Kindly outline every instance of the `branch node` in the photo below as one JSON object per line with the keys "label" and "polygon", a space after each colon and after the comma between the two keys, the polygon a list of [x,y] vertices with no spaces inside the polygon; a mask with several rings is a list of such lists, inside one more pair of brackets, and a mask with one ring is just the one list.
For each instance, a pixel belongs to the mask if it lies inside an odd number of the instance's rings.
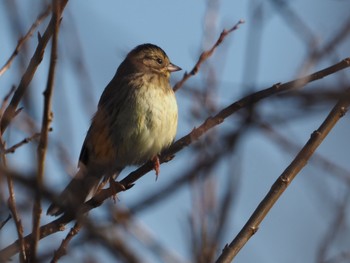
{"label": "branch node", "polygon": [[278,90],[281,86],[281,82],[279,82],[273,85],[273,87],[274,89]]}
{"label": "branch node", "polygon": [[311,135],[310,137],[312,138],[317,137],[321,135],[321,132],[319,130],[315,130]]}
{"label": "branch node", "polygon": [[250,227],[250,229],[253,236],[259,229],[259,227],[254,226]]}
{"label": "branch node", "polygon": [[280,178],[282,183],[288,185],[289,185],[290,182],[290,178],[288,176],[282,175]]}
{"label": "branch node", "polygon": [[347,108],[345,107],[341,107],[339,115],[341,116],[339,117],[342,117],[346,114],[347,110]]}
{"label": "branch node", "polygon": [[58,228],[60,232],[61,231],[64,231],[66,229],[65,224],[59,224]]}
{"label": "branch node", "polygon": [[42,39],[42,36],[40,32],[37,33],[38,42],[40,43]]}
{"label": "branch node", "polygon": [[23,109],[23,107],[20,108],[15,111],[14,117],[16,117]]}

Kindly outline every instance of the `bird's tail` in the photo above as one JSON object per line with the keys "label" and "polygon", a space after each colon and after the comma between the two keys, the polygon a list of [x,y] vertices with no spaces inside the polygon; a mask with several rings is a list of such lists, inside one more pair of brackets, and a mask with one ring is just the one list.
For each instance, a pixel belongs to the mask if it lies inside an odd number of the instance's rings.
{"label": "bird's tail", "polygon": [[56,202],[51,204],[47,211],[48,215],[58,216],[64,212],[74,213],[78,212],[76,210],[79,206],[85,202],[90,193],[97,189],[102,176],[98,173],[91,171],[91,169],[86,169],[85,167],[81,167],[75,176],[59,196]]}

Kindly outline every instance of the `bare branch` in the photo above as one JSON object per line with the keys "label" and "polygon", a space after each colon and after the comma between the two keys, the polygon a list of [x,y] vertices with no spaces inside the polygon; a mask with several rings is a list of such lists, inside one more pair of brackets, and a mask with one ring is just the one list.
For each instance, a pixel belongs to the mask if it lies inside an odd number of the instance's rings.
{"label": "bare branch", "polygon": [[215,44],[212,47],[212,48],[206,51],[202,52],[197,62],[193,68],[188,74],[186,71],[182,79],[178,82],[177,82],[173,88],[174,91],[176,91],[183,86],[184,83],[191,77],[197,74],[202,63],[210,57],[214,52],[217,47],[221,44],[228,34],[238,29],[240,25],[244,23],[244,20],[239,20],[231,29],[227,30],[223,30]]}
{"label": "bare branch", "polygon": [[16,150],[17,149],[25,144],[26,144],[32,141],[33,140],[38,139],[40,137],[40,133],[35,133],[35,134],[29,137],[25,138],[21,141],[12,146],[4,151],[5,154],[12,153],[14,153]]}
{"label": "bare branch", "polygon": [[30,254],[32,262],[36,262],[36,254],[37,250],[38,242],[40,238],[40,219],[42,211],[41,204],[41,189],[43,185],[44,174],[47,145],[48,143],[49,126],[52,120],[51,103],[54,85],[55,75],[56,69],[58,37],[61,13],[63,9],[60,5],[58,0],[52,0],[53,9],[52,13],[53,35],[48,79],[46,89],[44,92],[44,107],[43,112],[42,125],[39,143],[37,149],[38,170],[37,175],[37,189],[39,189],[36,193],[35,198],[35,202],[33,208],[33,226],[32,231],[33,235],[32,238]]}
{"label": "bare branch", "polygon": [[0,110],[0,119],[2,118],[3,114],[4,111],[7,105],[9,99],[15,91],[16,90],[15,86],[12,86],[9,92],[7,93],[9,94],[6,94],[1,105]]}
{"label": "bare branch", "polygon": [[8,205],[9,209],[10,210],[15,223],[18,237],[19,248],[20,256],[20,262],[26,262],[27,257],[26,254],[25,248],[26,244],[26,242],[23,235],[24,232],[22,222],[19,215],[17,211],[13,186],[13,182],[9,177],[8,180],[10,193],[10,197],[8,201]]}
{"label": "bare branch", "polygon": [[0,231],[12,217],[10,213],[7,218],[0,223]]}
{"label": "bare branch", "polygon": [[118,235],[117,233],[113,233],[113,235],[110,235],[111,227],[108,227],[108,230],[102,231],[93,226],[90,221],[87,226],[88,232],[87,240],[97,241],[101,244],[103,244],[106,249],[117,259],[121,259],[120,261],[124,262],[133,263],[139,263],[144,261],[137,253],[137,252],[126,243],[124,235],[122,236]]}
{"label": "bare branch", "polygon": [[[209,117],[206,121],[196,128],[190,133],[177,141],[170,147],[166,153],[161,156],[160,161],[162,163],[168,160],[172,156],[179,151],[191,144],[192,142],[197,140],[209,130],[222,123],[225,119],[241,109],[252,105],[270,96],[286,91],[299,89],[306,85],[306,84],[325,77],[350,66],[350,58],[347,58],[334,65],[304,77],[282,84],[278,83],[267,89],[262,90],[247,96],[243,98],[223,109],[213,117]],[[146,173],[150,171],[153,167],[152,162],[149,162],[144,165],[124,178],[121,182],[123,185],[127,186],[132,184]]]}
{"label": "bare branch", "polygon": [[[54,30],[54,22],[52,18],[50,22],[47,27],[43,36],[38,35],[38,44],[35,52],[31,59],[31,60],[22,78],[14,95],[11,100],[10,105],[7,107],[1,120],[0,126],[1,134],[3,134],[9,124],[16,114],[16,110],[26,90],[43,58],[44,53],[46,46],[52,35]],[[62,12],[64,8],[68,1],[69,0],[61,0],[60,2]]]}
{"label": "bare branch", "polygon": [[59,259],[66,254],[67,250],[67,246],[74,236],[78,234],[82,226],[82,224],[78,222],[71,228],[71,229],[64,240],[62,240],[61,244],[58,250],[56,251],[55,251],[53,259],[50,261],[53,263],[58,262]]}
{"label": "bare branch", "polygon": [[[13,181],[11,175],[7,175],[7,184],[9,195],[8,202],[8,206],[12,216],[13,217],[17,232],[18,238],[20,257],[19,255],[20,261],[21,262],[25,262],[26,260],[25,245],[25,241],[23,237],[23,227],[18,211],[17,211],[15,194]],[[1,166],[6,167],[7,167],[7,159],[5,153],[5,149],[6,145],[4,141],[1,132],[0,135],[0,152]],[[3,109],[7,103],[7,101],[13,92],[13,88],[5,97],[1,108],[1,115],[3,111]]]}
{"label": "bare branch", "polygon": [[[216,262],[219,263],[230,263],[240,250],[253,235],[258,231],[259,225],[282,194],[296,176],[306,164],[317,148],[335,125],[341,117],[343,117],[350,103],[350,99],[347,97],[339,100],[339,101],[331,111],[325,120],[318,129],[312,133],[311,137],[292,162],[274,183],[271,188],[242,229],[230,244],[225,247],[222,253]],[[350,95],[350,89],[348,89],[346,94]]]}
{"label": "bare branch", "polygon": [[[346,58],[340,62],[324,69],[302,78],[297,79],[283,84],[277,84],[267,89],[262,90],[247,96],[230,105],[222,110],[213,117],[209,118],[187,135],[177,141],[161,156],[160,161],[161,163],[169,161],[175,154],[191,144],[197,140],[209,130],[222,123],[225,119],[241,109],[246,107],[250,107],[251,105],[276,94],[301,88],[312,81],[318,80],[350,66],[350,58]],[[124,178],[119,184],[123,186],[118,189],[114,187],[103,189],[85,204],[81,209],[78,214],[71,213],[65,214],[57,219],[47,224],[40,227],[40,238],[43,238],[56,232],[63,230],[65,225],[81,213],[85,213],[94,208],[101,205],[104,201],[124,189],[128,189],[140,178],[146,173],[153,169],[153,162],[148,162]],[[5,260],[12,256],[18,252],[18,241],[17,241],[0,251],[0,260]],[[27,241],[31,240],[31,233],[24,238]],[[313,138],[320,137],[318,136],[313,136]]]}
{"label": "bare branch", "polygon": [[[334,213],[333,223],[331,223],[326,234],[321,242],[318,250],[316,262],[322,263],[341,262],[339,259],[339,261],[333,260],[332,259],[336,258],[340,255],[334,256],[332,257],[334,258],[329,258],[329,251],[331,250],[331,246],[332,242],[335,242],[337,235],[339,235],[342,231],[347,221],[346,211],[350,200],[350,192],[349,189],[344,198],[341,202],[335,214]],[[348,256],[350,255],[349,253]]]}
{"label": "bare branch", "polygon": [[19,39],[17,45],[15,49],[10,57],[0,70],[0,76],[4,74],[10,67],[13,61],[27,40],[31,37],[35,30],[46,17],[50,14],[51,10],[51,6],[47,6],[44,12],[39,15],[36,20],[25,35]]}

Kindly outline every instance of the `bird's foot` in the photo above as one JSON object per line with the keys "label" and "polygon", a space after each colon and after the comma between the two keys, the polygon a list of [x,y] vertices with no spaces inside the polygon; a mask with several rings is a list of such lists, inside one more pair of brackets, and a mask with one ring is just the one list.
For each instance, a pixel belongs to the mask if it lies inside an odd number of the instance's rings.
{"label": "bird's foot", "polygon": [[156,156],[152,158],[153,166],[154,164],[153,169],[155,170],[156,174],[156,181],[158,178],[158,176],[160,172],[160,164],[159,157],[157,154]]}
{"label": "bird's foot", "polygon": [[114,202],[116,202],[117,198],[117,193],[122,192],[120,191],[125,191],[126,189],[124,185],[116,181],[112,178],[109,179],[110,188]]}

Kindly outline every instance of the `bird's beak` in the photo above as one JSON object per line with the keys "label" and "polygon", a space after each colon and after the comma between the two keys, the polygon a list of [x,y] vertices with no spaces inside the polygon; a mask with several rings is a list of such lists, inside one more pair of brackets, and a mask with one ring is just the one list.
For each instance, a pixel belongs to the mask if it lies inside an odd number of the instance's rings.
{"label": "bird's beak", "polygon": [[181,68],[171,63],[167,66],[167,68],[169,72],[173,72],[177,71],[182,70]]}

